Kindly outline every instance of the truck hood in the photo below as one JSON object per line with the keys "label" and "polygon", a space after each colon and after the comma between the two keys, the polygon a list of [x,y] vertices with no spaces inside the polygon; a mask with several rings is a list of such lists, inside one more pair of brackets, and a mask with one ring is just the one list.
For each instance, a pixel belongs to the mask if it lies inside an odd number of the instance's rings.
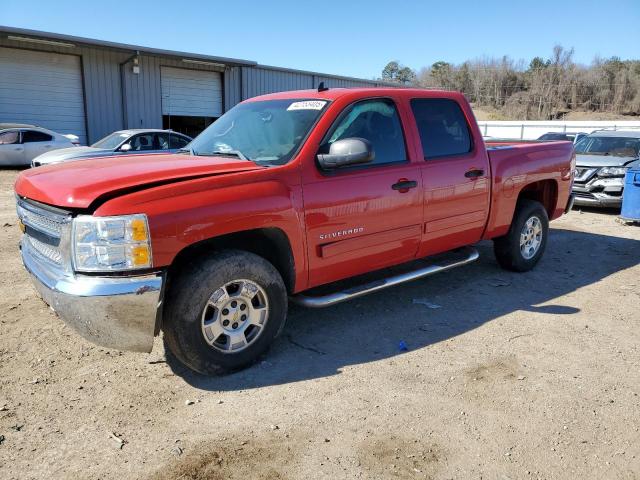
{"label": "truck hood", "polygon": [[22,172],[16,181],[15,190],[17,194],[43,203],[64,208],[87,208],[94,202],[103,197],[125,192],[147,188],[157,185],[208,176],[213,176],[267,168],[237,158],[158,154],[152,155],[123,155],[116,158],[99,158],[39,167]]}
{"label": "truck hood", "polygon": [[84,146],[86,147],[72,147],[54,150],[40,155],[33,160],[43,165],[60,162],[80,159],[111,155],[115,152],[111,150],[103,149]]}
{"label": "truck hood", "polygon": [[599,155],[577,154],[576,157],[576,165],[580,167],[611,167],[624,166],[633,161],[638,159],[638,157],[627,157],[607,155]]}

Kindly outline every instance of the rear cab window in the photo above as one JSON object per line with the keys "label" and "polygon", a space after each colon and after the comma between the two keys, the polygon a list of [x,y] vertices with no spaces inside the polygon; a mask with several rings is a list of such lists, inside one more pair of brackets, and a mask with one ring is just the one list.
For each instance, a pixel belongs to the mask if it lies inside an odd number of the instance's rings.
{"label": "rear cab window", "polygon": [[455,100],[440,98],[415,98],[410,101],[411,107],[419,133],[424,157],[428,161],[434,159],[452,156],[464,155],[472,151],[473,143],[469,127],[461,107]]}
{"label": "rear cab window", "polygon": [[353,168],[367,168],[373,166],[407,162],[406,143],[399,115],[394,102],[389,99],[372,99],[359,101],[346,108],[339,116],[323,140],[319,153],[328,153],[331,144],[338,140],[349,138],[362,138],[368,140],[373,146],[375,157],[373,161]]}

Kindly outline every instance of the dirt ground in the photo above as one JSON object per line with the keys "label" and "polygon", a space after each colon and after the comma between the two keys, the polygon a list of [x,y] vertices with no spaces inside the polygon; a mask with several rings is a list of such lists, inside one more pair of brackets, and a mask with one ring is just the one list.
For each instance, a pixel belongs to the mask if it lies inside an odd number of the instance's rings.
{"label": "dirt ground", "polygon": [[[262,362],[243,372],[220,378],[202,378],[166,362],[162,341],[157,339],[153,354],[120,353],[93,346],[74,334],[37,298],[20,263],[12,187],[17,171],[0,171],[0,479],[62,479],[420,479],[640,479],[640,227],[621,226],[612,212],[574,212],[553,223],[547,253],[534,272],[512,274],[498,269],[489,243],[480,243],[481,259],[475,264],[321,311],[292,308],[285,332]],[[409,350],[398,349],[403,340]]]}

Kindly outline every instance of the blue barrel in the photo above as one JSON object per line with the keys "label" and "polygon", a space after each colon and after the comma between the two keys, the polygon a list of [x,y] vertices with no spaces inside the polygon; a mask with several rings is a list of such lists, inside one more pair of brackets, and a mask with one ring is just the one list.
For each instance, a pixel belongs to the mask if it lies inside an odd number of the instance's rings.
{"label": "blue barrel", "polygon": [[635,168],[627,171],[625,178],[625,183],[623,191],[623,197],[621,215],[621,219],[632,221],[640,221],[640,168]]}

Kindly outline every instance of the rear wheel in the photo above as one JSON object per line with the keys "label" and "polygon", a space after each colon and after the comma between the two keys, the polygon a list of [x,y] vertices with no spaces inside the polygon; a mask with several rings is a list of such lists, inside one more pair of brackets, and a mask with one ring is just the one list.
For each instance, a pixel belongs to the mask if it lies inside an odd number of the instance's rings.
{"label": "rear wheel", "polygon": [[167,295],[163,323],[163,327],[166,344],[177,359],[193,370],[206,375],[222,374],[243,368],[251,364],[265,352],[284,326],[287,309],[287,295],[283,280],[275,267],[261,257],[247,252],[229,250],[221,252],[198,263],[193,262],[177,275]]}
{"label": "rear wheel", "polygon": [[530,270],[536,265],[542,256],[546,247],[549,221],[546,211],[540,202],[524,199],[519,201],[509,232],[505,236],[494,239],[494,251],[498,262],[503,268],[514,271],[522,272]]}

